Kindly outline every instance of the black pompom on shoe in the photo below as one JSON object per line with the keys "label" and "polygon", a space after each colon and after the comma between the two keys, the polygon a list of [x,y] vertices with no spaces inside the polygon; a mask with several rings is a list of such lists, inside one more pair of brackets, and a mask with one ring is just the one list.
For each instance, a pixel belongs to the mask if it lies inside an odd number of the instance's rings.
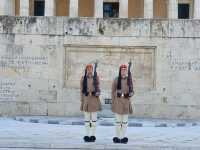
{"label": "black pompom on shoe", "polygon": [[83,138],[85,142],[90,142],[90,137],[88,136],[84,136],[84,138]]}
{"label": "black pompom on shoe", "polygon": [[95,136],[91,136],[90,138],[90,142],[95,142],[96,141],[96,137]]}
{"label": "black pompom on shoe", "polygon": [[129,138],[125,137],[121,139],[121,143],[126,144],[128,143],[128,139]]}
{"label": "black pompom on shoe", "polygon": [[120,143],[120,139],[118,137],[114,137],[113,140],[114,143]]}

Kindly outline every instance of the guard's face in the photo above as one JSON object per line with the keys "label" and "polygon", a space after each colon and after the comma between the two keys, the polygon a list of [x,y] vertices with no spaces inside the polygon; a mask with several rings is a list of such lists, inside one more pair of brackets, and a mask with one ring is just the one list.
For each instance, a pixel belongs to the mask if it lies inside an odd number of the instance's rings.
{"label": "guard's face", "polygon": [[121,76],[122,78],[126,77],[127,73],[127,68],[121,68]]}
{"label": "guard's face", "polygon": [[87,67],[87,73],[88,75],[92,75],[93,71],[93,68],[91,67]]}

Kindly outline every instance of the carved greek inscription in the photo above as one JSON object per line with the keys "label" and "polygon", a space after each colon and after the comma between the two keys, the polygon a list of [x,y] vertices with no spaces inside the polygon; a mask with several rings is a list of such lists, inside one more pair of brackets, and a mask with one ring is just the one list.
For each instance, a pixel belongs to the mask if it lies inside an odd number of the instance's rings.
{"label": "carved greek inscription", "polygon": [[21,69],[25,69],[30,67],[34,65],[47,65],[48,63],[48,58],[45,56],[0,56],[0,69],[6,69],[8,68],[20,70]]}
{"label": "carved greek inscription", "polygon": [[14,89],[15,85],[15,82],[9,81],[0,81],[0,101],[6,100],[4,101],[13,100],[16,98],[16,94]]}
{"label": "carved greek inscription", "polygon": [[186,59],[180,56],[176,56],[170,51],[167,55],[168,62],[170,66],[171,69],[175,71],[200,71],[200,58],[194,58]]}

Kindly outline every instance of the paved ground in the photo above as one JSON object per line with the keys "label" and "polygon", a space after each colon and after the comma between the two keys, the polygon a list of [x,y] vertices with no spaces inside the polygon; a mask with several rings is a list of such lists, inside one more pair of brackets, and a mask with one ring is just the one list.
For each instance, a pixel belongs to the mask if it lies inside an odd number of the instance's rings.
{"label": "paved ground", "polygon": [[94,143],[84,143],[82,139],[84,135],[84,126],[80,125],[53,124],[44,123],[35,123],[22,121],[18,121],[10,118],[0,118],[0,150],[30,150],[37,149],[41,150],[48,149],[106,149],[115,149],[150,150],[200,150],[200,126],[197,125],[198,123],[193,126],[191,122],[186,123],[186,126],[176,126],[160,127],[150,126],[136,127],[130,126],[128,129],[127,135],[129,138],[129,144],[112,144],[112,138],[114,134],[114,126],[107,126],[99,125],[97,128],[97,141]]}

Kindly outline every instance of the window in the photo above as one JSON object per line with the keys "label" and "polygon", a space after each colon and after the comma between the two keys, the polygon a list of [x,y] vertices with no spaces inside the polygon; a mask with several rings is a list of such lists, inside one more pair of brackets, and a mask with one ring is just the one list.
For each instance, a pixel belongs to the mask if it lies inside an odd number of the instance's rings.
{"label": "window", "polygon": [[15,15],[18,16],[20,15],[20,0],[15,0]]}
{"label": "window", "polygon": [[34,3],[34,16],[44,16],[45,5],[45,1],[43,0],[35,0]]}
{"label": "window", "polygon": [[115,18],[119,17],[119,2],[104,2],[103,5],[103,17],[107,18],[111,17]]}
{"label": "window", "polygon": [[144,0],[129,0],[128,3],[128,17],[131,18],[143,18],[144,16]]}
{"label": "window", "polygon": [[94,0],[79,0],[78,4],[79,2],[78,10],[79,8],[78,12],[78,16],[81,17],[93,17],[94,15],[94,7],[95,3],[94,5]]}
{"label": "window", "polygon": [[69,1],[71,0],[55,0],[56,8],[56,16],[69,16]]}
{"label": "window", "polygon": [[181,19],[189,19],[190,18],[190,14],[189,16],[190,12],[189,14],[190,10],[190,4],[178,4],[178,18]]}
{"label": "window", "polygon": [[167,15],[168,3],[168,1],[166,0],[154,0],[153,3],[154,7],[153,5],[154,9],[153,10],[154,18],[167,18],[168,13]]}

